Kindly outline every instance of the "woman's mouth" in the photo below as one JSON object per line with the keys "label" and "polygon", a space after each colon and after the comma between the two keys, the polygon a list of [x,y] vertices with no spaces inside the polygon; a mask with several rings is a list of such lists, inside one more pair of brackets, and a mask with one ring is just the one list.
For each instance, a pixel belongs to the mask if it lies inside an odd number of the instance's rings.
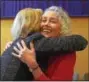
{"label": "woman's mouth", "polygon": [[48,33],[50,33],[52,31],[48,29],[43,29],[43,32]]}

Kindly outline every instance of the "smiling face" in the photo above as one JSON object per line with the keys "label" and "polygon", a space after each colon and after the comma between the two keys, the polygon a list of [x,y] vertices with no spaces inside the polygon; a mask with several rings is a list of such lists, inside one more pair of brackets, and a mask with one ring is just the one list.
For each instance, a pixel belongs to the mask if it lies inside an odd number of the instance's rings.
{"label": "smiling face", "polygon": [[52,11],[48,11],[46,12],[42,15],[41,28],[41,34],[45,36],[46,37],[55,37],[60,36],[61,27],[60,29],[61,25],[59,19],[56,14],[56,13]]}

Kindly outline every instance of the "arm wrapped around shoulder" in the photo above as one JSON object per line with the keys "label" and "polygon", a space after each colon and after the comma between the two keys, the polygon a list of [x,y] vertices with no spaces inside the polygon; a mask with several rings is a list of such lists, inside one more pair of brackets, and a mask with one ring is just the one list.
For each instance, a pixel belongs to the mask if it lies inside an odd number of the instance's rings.
{"label": "arm wrapped around shoulder", "polygon": [[69,36],[64,36],[53,38],[47,38],[43,37],[43,38],[37,41],[35,41],[35,47],[36,51],[53,51],[51,52],[58,51],[62,52],[67,51],[80,51],[85,49],[88,43],[88,42],[83,36],[79,35],[71,35]]}

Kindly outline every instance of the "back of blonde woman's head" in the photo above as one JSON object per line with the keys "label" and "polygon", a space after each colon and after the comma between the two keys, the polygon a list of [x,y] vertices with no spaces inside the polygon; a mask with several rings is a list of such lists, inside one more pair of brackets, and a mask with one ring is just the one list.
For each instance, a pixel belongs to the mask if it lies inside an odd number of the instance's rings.
{"label": "back of blonde woman's head", "polygon": [[41,18],[43,11],[40,9],[26,8],[21,10],[17,13],[17,14],[14,20],[13,25],[11,31],[13,38],[15,39],[21,36],[22,37],[24,38],[25,37],[30,33],[39,31],[40,29],[40,24]]}

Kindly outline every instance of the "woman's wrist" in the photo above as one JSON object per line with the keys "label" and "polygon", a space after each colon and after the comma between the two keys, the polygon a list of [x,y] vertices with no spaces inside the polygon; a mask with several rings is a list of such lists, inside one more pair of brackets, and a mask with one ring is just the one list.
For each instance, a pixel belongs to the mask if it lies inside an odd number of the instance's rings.
{"label": "woman's wrist", "polygon": [[31,72],[34,71],[38,68],[39,68],[39,66],[37,62],[33,62],[35,63],[32,63],[32,65],[28,65],[29,69]]}
{"label": "woman's wrist", "polygon": [[39,67],[38,63],[37,65],[31,68],[29,68],[30,72],[32,72],[38,69]]}
{"label": "woman's wrist", "polygon": [[30,73],[31,71],[33,75],[35,80],[38,80],[43,73],[40,67],[38,66],[40,65],[36,66],[35,68],[30,69]]}
{"label": "woman's wrist", "polygon": [[33,75],[35,80],[37,80],[42,74],[43,73],[40,67],[39,68],[39,64],[36,62],[32,63],[31,65],[29,64],[28,68],[29,66],[29,71],[32,72]]}

